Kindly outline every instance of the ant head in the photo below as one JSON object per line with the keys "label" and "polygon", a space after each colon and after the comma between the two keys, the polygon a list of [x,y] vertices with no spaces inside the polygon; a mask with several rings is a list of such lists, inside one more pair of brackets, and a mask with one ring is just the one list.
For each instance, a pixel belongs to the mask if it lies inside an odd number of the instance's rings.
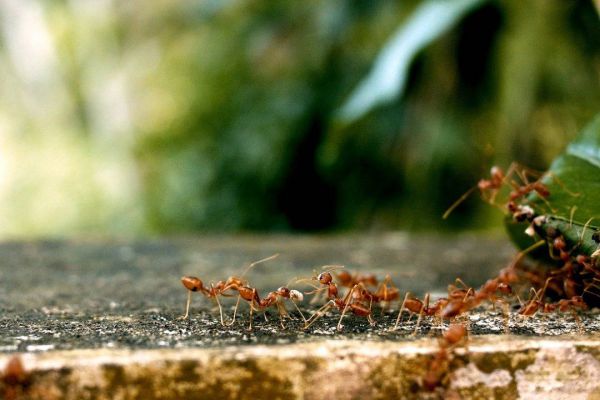
{"label": "ant head", "polygon": [[539,215],[533,219],[533,224],[538,227],[540,227],[547,222],[548,218],[544,215]]}
{"label": "ant head", "polygon": [[583,254],[580,254],[576,256],[576,262],[579,264],[585,264],[589,263],[590,260],[589,257]]}
{"label": "ant head", "polygon": [[303,301],[303,295],[300,291],[296,290],[290,290],[289,293],[289,298],[294,301]]}
{"label": "ant head", "polygon": [[560,250],[565,250],[567,246],[567,245],[564,238],[565,237],[559,236],[555,238],[553,242],[554,247]]}
{"label": "ant head", "polygon": [[276,293],[280,296],[286,298],[290,298],[290,289],[289,289],[286,287],[281,287],[277,289]]}
{"label": "ant head", "polygon": [[327,272],[322,272],[324,273],[320,273],[317,277],[317,280],[322,284],[326,284],[324,285],[331,283],[333,279],[331,273]]}
{"label": "ant head", "polygon": [[184,287],[189,290],[194,292],[203,289],[203,283],[199,278],[190,276],[185,276],[181,278],[181,281]]}
{"label": "ant head", "polygon": [[514,220],[521,222],[526,221],[531,221],[535,215],[535,211],[528,205],[515,205],[511,211],[511,203],[515,204],[513,202],[509,202],[508,210],[512,212]]}

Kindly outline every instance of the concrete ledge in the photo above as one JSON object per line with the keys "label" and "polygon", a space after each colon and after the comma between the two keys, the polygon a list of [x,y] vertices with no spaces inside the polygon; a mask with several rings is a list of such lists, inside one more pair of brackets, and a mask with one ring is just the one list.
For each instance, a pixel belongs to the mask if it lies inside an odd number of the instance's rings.
{"label": "concrete ledge", "polygon": [[[497,336],[471,337],[467,349],[459,347],[450,365],[448,386],[432,394],[419,390],[419,381],[428,367],[430,358],[438,349],[437,342],[431,338],[407,342],[378,342],[322,340],[317,342],[277,346],[238,346],[215,349],[113,350],[105,349],[19,354],[28,375],[27,383],[20,393],[26,398],[37,399],[59,398],[70,399],[162,399],[184,398],[189,399],[359,399],[424,398],[455,394],[464,399],[494,398],[499,399],[587,399],[600,398],[600,338],[521,338]],[[6,364],[11,356],[0,356],[0,365]]]}
{"label": "concrete ledge", "polygon": [[[478,286],[508,263],[515,251],[505,240],[494,236],[412,236],[402,233],[362,236],[300,237],[292,236],[213,237],[132,242],[74,241],[0,242],[0,373],[0,398],[11,399],[302,399],[479,398],[519,399],[600,399],[600,314],[593,310],[575,315],[556,313],[525,318],[484,307],[466,315],[472,336],[467,349],[459,347],[451,358],[439,388],[432,392],[422,391],[421,381],[438,351],[439,320],[424,318],[414,340],[416,317],[391,333],[396,314],[374,310],[376,326],[351,316],[344,319],[344,332],[335,331],[340,314],[332,312],[303,332],[298,320],[287,322],[285,330],[279,326],[276,313],[268,322],[256,315],[253,332],[248,332],[247,304],[235,326],[222,327],[206,299],[195,296],[189,320],[179,320],[187,295],[180,282],[181,275],[197,275],[209,282],[237,274],[246,263],[280,252],[278,260],[251,271],[248,278],[264,293],[283,285],[295,276],[308,277],[323,264],[343,264],[353,271],[371,271],[382,277],[389,273],[403,293],[443,295],[447,285],[460,276],[470,285]],[[20,358],[27,373],[6,373],[7,362]],[[232,315],[233,298],[223,300],[227,317]],[[310,311],[318,306],[301,305]]]}

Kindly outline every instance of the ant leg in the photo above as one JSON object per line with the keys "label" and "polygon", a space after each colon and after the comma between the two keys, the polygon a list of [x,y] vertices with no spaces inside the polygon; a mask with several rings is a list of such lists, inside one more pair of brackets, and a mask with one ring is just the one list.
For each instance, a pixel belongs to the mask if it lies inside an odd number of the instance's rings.
{"label": "ant leg", "polygon": [[411,292],[407,292],[405,296],[401,306],[394,326],[392,329],[392,331],[398,330],[397,329],[397,328],[401,319],[402,314],[407,300],[410,293]]}
{"label": "ant leg", "polygon": [[239,295],[238,295],[233,315],[232,320],[227,326],[231,326],[234,324],[236,317],[236,315],[238,308],[241,296]]}
{"label": "ant leg", "polygon": [[305,325],[307,321],[302,312],[297,305],[293,300],[290,300],[294,306],[301,316],[301,317],[305,323]]}
{"label": "ant leg", "polygon": [[[217,293],[214,298],[215,298],[217,304],[219,309],[221,325],[224,326],[226,326],[224,322],[223,313],[222,307],[218,298],[218,297]],[[214,288],[211,282],[211,290],[214,294]]]}
{"label": "ant leg", "polygon": [[597,291],[594,291],[590,290],[590,288],[595,289],[600,289],[600,285],[594,283],[593,281],[600,281],[599,279],[594,277],[592,282],[588,283],[584,289],[582,295],[588,293],[591,295],[595,296],[600,298],[600,294],[597,293]]}
{"label": "ant leg", "polygon": [[589,225],[596,217],[591,217],[584,225],[578,241],[578,245],[582,243],[584,238],[585,232],[587,229]]}
{"label": "ant leg", "polygon": [[511,262],[511,264],[506,268],[510,269],[514,269],[517,263],[526,255],[532,251],[545,244],[547,242],[546,241],[542,239],[525,249],[517,253],[517,254]]}
{"label": "ant leg", "polygon": [[178,317],[181,319],[187,319],[189,314],[189,307],[190,307],[192,291],[188,290],[188,293],[186,307],[185,315]]}
{"label": "ant leg", "polygon": [[550,176],[562,189],[570,195],[574,197],[577,197],[581,195],[581,193],[569,191],[563,181],[559,179],[556,175],[549,171],[544,174]]}
{"label": "ant leg", "polygon": [[422,305],[419,313],[414,332],[413,332],[412,336],[416,336],[419,327],[422,320],[423,314],[424,311],[427,306],[428,308],[430,295],[428,292],[425,296],[425,300]]}
{"label": "ant leg", "polygon": [[248,330],[251,331],[252,331],[253,314],[254,308],[252,304],[253,303],[249,303],[250,309],[249,316],[249,326]]}
{"label": "ant leg", "polygon": [[284,305],[278,301],[278,302],[275,303],[278,310],[279,319],[282,329],[285,329],[284,320],[284,318],[287,314],[287,312]]}
{"label": "ant leg", "polygon": [[510,318],[509,303],[502,299],[497,300],[502,304],[502,311],[504,323],[504,333],[509,335],[510,331]]}
{"label": "ant leg", "polygon": [[376,324],[376,322],[370,313],[367,317],[368,321],[371,326],[375,326]]}
{"label": "ant leg", "polygon": [[469,288],[466,293],[464,297],[463,298],[462,303],[466,303],[466,301],[470,294],[472,296],[474,295],[474,291],[473,288]]}
{"label": "ant leg", "polygon": [[478,186],[474,186],[468,190],[450,206],[444,213],[442,217],[443,219],[447,219],[448,217],[453,211],[455,209],[470,196],[470,195],[477,187]]}
{"label": "ant leg", "polygon": [[334,304],[332,300],[328,302],[318,310],[307,320],[303,329],[306,330],[328,311],[329,307],[330,309]]}
{"label": "ant leg", "polygon": [[344,316],[350,303],[351,296],[354,291],[358,286],[359,285],[354,285],[346,297],[347,299],[345,303],[345,305],[339,320],[336,328],[338,331],[342,330],[342,325],[341,323]]}
{"label": "ant leg", "polygon": [[578,333],[581,335],[585,334],[584,327],[579,316],[573,307],[572,309],[571,307],[571,311],[578,329]]}

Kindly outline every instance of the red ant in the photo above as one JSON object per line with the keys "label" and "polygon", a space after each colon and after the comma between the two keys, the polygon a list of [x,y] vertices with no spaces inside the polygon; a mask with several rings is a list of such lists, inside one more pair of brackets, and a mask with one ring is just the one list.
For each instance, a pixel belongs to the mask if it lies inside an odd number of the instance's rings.
{"label": "red ant", "polygon": [[[505,295],[512,295],[512,288],[507,283],[503,282],[498,278],[494,278],[487,281],[479,290],[475,291],[471,288],[465,289],[458,289],[452,286],[449,289],[449,294],[450,300],[440,313],[442,319],[456,317],[478,306],[482,301],[486,300],[491,302],[494,307],[498,300],[497,293],[499,292]],[[507,309],[504,314],[508,314]],[[466,284],[462,284],[467,288]]]}
{"label": "red ant", "polygon": [[[498,166],[493,166],[490,171],[490,179],[481,179],[478,184],[467,191],[449,207],[447,211],[442,215],[445,220],[454,209],[464,201],[475,189],[479,189],[481,195],[484,200],[492,205],[497,206],[496,201],[496,197],[504,185],[508,185],[513,188],[509,195],[509,200],[506,206],[508,210],[516,219],[521,220],[534,217],[532,208],[516,204],[515,201],[523,198],[532,192],[536,192],[545,203],[549,206],[546,199],[550,194],[548,187],[539,180],[543,175],[521,166],[517,163],[512,163],[509,167],[506,173]],[[535,182],[529,182],[526,175],[531,175],[538,178]],[[521,182],[520,184],[510,178],[516,174]]]}
{"label": "red ant", "polygon": [[413,335],[416,335],[423,316],[428,316],[439,315],[440,311],[448,304],[449,300],[446,298],[439,298],[430,308],[430,293],[426,294],[423,301],[414,297],[409,297],[411,293],[407,292],[402,303],[397,317],[394,326],[391,330],[393,331],[397,330],[399,324],[404,310],[406,309],[411,315],[409,321],[412,315],[419,314]]}
{"label": "red ant", "polygon": [[[495,204],[495,198],[505,182],[506,176],[501,168],[496,166],[493,166],[490,171],[490,179],[481,179],[476,186],[472,187],[454,202],[446,211],[443,215],[443,219],[446,219],[454,209],[460,205],[475,189],[479,189],[483,198],[491,204]],[[491,192],[490,198],[486,198],[485,193]],[[510,172],[513,168],[512,164],[509,170]]]}
{"label": "red ant", "polygon": [[[315,290],[308,292],[304,293],[310,295],[312,294],[318,294],[322,293],[326,291],[325,295],[325,299],[334,299],[339,296],[339,292],[338,287],[333,281],[333,276],[331,272],[337,269],[343,268],[343,266],[333,265],[335,266],[325,266],[325,271],[318,274],[319,275],[314,276],[309,279],[305,278],[296,280],[296,282],[304,282],[315,288]],[[318,295],[315,295],[311,301],[311,305],[315,303],[319,297]],[[322,286],[320,287],[311,283],[313,281],[317,281]]]}
{"label": "red ant", "polygon": [[362,301],[373,299],[368,297],[368,290],[361,284],[357,284],[342,298],[336,297],[330,300],[310,317],[305,324],[304,329],[307,329],[326,313],[330,308],[335,307],[341,312],[340,318],[336,328],[338,331],[342,329],[342,319],[348,310],[357,316],[366,317],[371,325],[375,325],[375,322],[372,317],[371,312],[371,303],[368,308]]}
{"label": "red ant", "polygon": [[354,285],[355,291],[353,294],[353,298],[363,301],[368,301],[371,306],[374,303],[385,303],[386,305],[399,298],[400,292],[398,288],[393,283],[390,276],[388,274],[385,279],[378,287],[375,292],[372,292],[366,288],[364,284],[358,283]]}
{"label": "red ant", "polygon": [[447,375],[452,351],[467,335],[467,330],[465,326],[461,324],[453,324],[444,332],[443,336],[440,340],[440,349],[433,357],[430,363],[427,371],[422,379],[422,386],[429,391],[433,391],[438,387],[442,386]]}
{"label": "red ant", "polygon": [[[188,293],[185,315],[180,318],[184,319],[188,318],[192,292],[200,292],[208,298],[214,298],[219,308],[221,324],[225,326],[222,309],[218,296],[228,297],[232,296],[225,293],[229,290],[237,290],[241,287],[245,286],[247,282],[243,278],[232,276],[225,281],[218,281],[214,286],[211,282],[210,288],[205,287],[203,281],[196,277],[190,276],[185,276],[181,278],[182,285],[188,290]],[[258,264],[278,257],[278,253],[271,256],[249,264],[243,272],[241,276],[243,277],[249,269]]]}
{"label": "red ant", "polygon": [[336,274],[340,286],[345,287],[350,289],[357,284],[361,283],[366,286],[378,286],[378,281],[374,274],[368,273],[363,274],[361,273],[351,273],[348,271],[343,270]]}
{"label": "red ant", "polygon": [[373,295],[377,303],[384,302],[387,304],[400,298],[400,291],[393,283],[390,276],[388,274],[384,281],[379,285],[377,289]]}
{"label": "red ant", "polygon": [[250,315],[249,330],[252,330],[253,314],[254,311],[266,310],[268,308],[275,305],[277,308],[282,328],[284,328],[282,317],[289,316],[284,304],[280,299],[288,299],[292,302],[304,321],[307,322],[303,314],[298,307],[295,302],[304,300],[301,292],[284,287],[280,287],[275,291],[269,292],[262,300],[260,297],[256,288],[245,286],[235,288],[239,293],[232,320],[229,325],[234,324],[240,298],[242,298],[249,303],[250,311]]}

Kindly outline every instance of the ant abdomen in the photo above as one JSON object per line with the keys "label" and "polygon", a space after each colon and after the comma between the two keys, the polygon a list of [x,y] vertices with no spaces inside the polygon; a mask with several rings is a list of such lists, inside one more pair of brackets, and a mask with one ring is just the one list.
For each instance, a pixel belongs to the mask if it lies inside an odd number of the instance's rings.
{"label": "ant abdomen", "polygon": [[189,290],[194,292],[203,290],[203,283],[199,278],[190,276],[185,276],[181,278],[181,281],[184,287]]}

